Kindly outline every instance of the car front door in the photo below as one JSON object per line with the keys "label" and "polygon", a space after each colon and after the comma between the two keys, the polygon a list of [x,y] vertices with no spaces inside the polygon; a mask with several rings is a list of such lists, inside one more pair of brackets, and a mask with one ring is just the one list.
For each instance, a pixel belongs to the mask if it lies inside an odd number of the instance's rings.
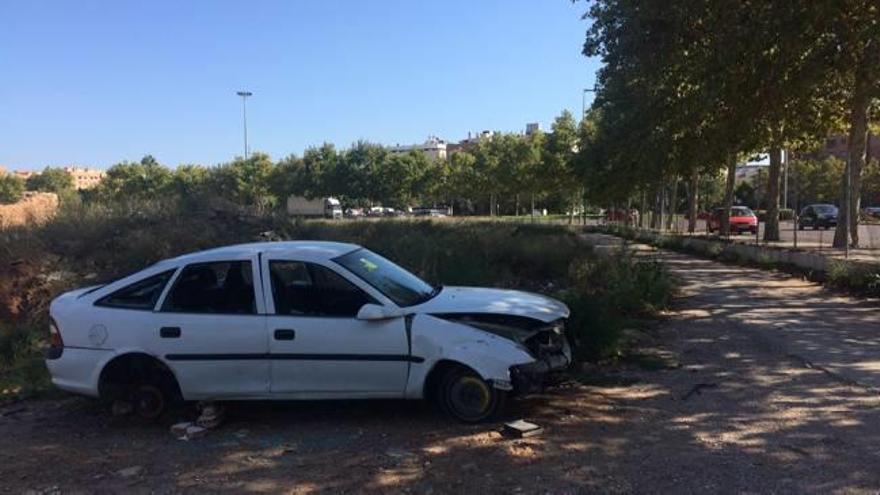
{"label": "car front door", "polygon": [[366,289],[327,266],[296,260],[266,257],[263,261],[263,282],[269,308],[268,325],[269,333],[271,390],[274,395],[302,397],[323,397],[394,396],[403,394],[408,377],[410,357],[405,322],[403,317],[377,321],[366,321],[355,318],[363,304],[379,302]]}
{"label": "car front door", "polygon": [[804,218],[805,216],[805,223],[806,225],[815,226],[815,223],[816,217],[814,209],[812,207],[808,207],[805,211]]}
{"label": "car front door", "polygon": [[259,276],[257,257],[246,256],[241,258],[189,264],[181,269],[165,293],[155,316],[153,347],[152,352],[163,357],[175,374],[186,399],[248,398],[269,396],[268,347],[265,310]]}

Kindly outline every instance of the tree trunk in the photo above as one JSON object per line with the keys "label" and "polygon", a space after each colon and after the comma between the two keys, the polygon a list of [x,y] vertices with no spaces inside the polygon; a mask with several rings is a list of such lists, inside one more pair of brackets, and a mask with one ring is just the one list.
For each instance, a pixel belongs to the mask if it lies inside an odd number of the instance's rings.
{"label": "tree trunk", "polygon": [[518,217],[520,213],[520,210],[519,193],[515,194],[515,216]]}
{"label": "tree trunk", "polygon": [[720,235],[725,236],[729,235],[729,224],[730,210],[733,204],[734,196],[736,173],[736,168],[737,162],[735,153],[728,157],[727,172],[727,176],[723,205],[724,211],[721,217],[720,231]]}
{"label": "tree trunk", "polygon": [[647,208],[647,195],[644,189],[641,192],[640,204],[639,213],[638,224],[639,228],[644,228],[645,224],[646,215],[648,211]]}
{"label": "tree trunk", "polygon": [[688,233],[694,233],[696,229],[698,205],[699,174],[696,172],[692,173],[688,187]]}
{"label": "tree trunk", "polygon": [[770,163],[768,172],[767,195],[766,200],[767,204],[764,234],[764,241],[780,241],[779,218],[780,188],[781,156],[781,148],[775,147],[770,150],[769,155]]}
{"label": "tree trunk", "polygon": [[533,192],[530,196],[530,215],[532,219],[532,221],[534,221],[535,203],[535,196]]}
{"label": "tree trunk", "polygon": [[662,199],[661,193],[661,189],[658,185],[654,192],[653,204],[651,210],[651,214],[650,229],[655,230],[659,229],[659,222],[658,222],[660,210],[660,206]]}
{"label": "tree trunk", "polygon": [[[848,145],[848,156],[841,188],[841,196],[837,227],[835,233],[833,247],[842,248],[846,246],[848,230],[852,247],[857,247],[859,242],[858,231],[858,224],[861,190],[861,176],[866,158],[868,129],[867,122],[868,111],[871,101],[867,77],[859,70],[850,111]],[[847,191],[847,182],[850,183]]]}
{"label": "tree trunk", "polygon": [[677,199],[679,182],[679,178],[677,175],[673,181],[673,185],[667,202],[668,208],[666,223],[666,230],[672,230],[677,212]]}

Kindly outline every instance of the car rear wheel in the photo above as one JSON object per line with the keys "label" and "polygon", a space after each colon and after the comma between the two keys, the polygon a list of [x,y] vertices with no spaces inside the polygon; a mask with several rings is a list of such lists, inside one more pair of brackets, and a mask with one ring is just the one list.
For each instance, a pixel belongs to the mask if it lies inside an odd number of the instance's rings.
{"label": "car rear wheel", "polygon": [[163,363],[149,356],[139,354],[119,357],[110,363],[102,372],[100,380],[99,391],[102,400],[113,409],[114,414],[125,414],[132,412],[144,421],[153,421],[163,416],[166,412],[182,403],[182,395],[174,375]]}
{"label": "car rear wheel", "polygon": [[497,415],[502,408],[506,398],[505,392],[495,389],[478,375],[472,371],[463,367],[456,367],[449,370],[439,384],[438,401],[445,413],[456,420],[467,423],[477,423],[485,421]]}
{"label": "car rear wheel", "polygon": [[145,420],[151,421],[160,417],[165,410],[167,402],[166,393],[159,387],[153,384],[144,383],[136,385],[133,389],[131,402],[135,413],[141,418]]}

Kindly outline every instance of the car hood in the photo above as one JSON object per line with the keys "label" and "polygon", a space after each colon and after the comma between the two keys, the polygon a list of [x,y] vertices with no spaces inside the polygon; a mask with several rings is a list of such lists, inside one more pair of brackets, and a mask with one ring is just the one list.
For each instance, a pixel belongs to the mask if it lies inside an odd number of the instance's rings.
{"label": "car hood", "polygon": [[563,303],[555,299],[537,294],[514,290],[470,287],[444,287],[433,299],[412,308],[415,312],[451,314],[461,313],[480,314],[497,314],[523,316],[546,322],[550,322],[569,316],[569,308]]}

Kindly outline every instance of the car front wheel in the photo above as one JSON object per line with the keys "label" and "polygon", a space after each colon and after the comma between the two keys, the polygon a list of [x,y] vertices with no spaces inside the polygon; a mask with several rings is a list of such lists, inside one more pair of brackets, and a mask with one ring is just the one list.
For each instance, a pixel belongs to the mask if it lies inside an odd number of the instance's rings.
{"label": "car front wheel", "polygon": [[471,370],[461,367],[456,367],[447,372],[440,384],[437,397],[444,412],[456,420],[467,423],[477,423],[488,420],[498,414],[507,398],[505,392],[496,389]]}

